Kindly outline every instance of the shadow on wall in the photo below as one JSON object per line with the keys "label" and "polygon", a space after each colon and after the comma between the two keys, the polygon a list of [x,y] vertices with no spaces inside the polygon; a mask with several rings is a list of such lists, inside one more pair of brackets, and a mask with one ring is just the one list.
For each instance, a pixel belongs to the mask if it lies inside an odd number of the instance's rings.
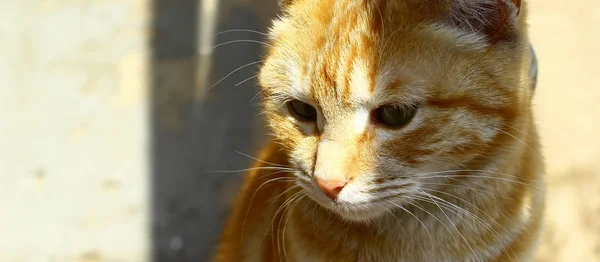
{"label": "shadow on wall", "polygon": [[[262,123],[258,117],[258,99],[251,101],[258,91],[255,76],[263,49],[260,44],[249,42],[234,42],[222,45],[214,49],[210,57],[198,56],[201,40],[199,36],[200,27],[207,28],[202,16],[202,7],[206,8],[206,0],[153,0],[153,19],[151,44],[152,52],[151,92],[152,183],[152,261],[206,261],[212,253],[215,241],[226,218],[228,210],[244,173],[222,173],[206,172],[212,170],[234,170],[247,168],[252,160],[235,152],[238,151],[254,155],[263,136],[261,130]],[[264,32],[277,9],[276,1],[248,0],[209,1],[218,4],[215,33],[233,29],[248,29]],[[217,34],[212,45],[237,40],[262,40],[262,35],[246,31]],[[236,68],[253,63],[230,75],[209,90],[206,90]]]}

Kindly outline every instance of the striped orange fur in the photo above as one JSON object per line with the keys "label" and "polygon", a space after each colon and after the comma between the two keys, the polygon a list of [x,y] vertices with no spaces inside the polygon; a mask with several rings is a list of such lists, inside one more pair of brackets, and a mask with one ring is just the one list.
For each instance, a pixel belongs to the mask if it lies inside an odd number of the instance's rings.
{"label": "striped orange fur", "polygon": [[222,234],[216,255],[216,261],[527,261],[534,252],[544,208],[543,163],[532,113],[528,70],[531,56],[526,26],[527,4],[514,0],[283,0],[284,14],[274,22],[270,32],[270,48],[259,76],[264,96],[263,108],[272,136],[247,179]]}

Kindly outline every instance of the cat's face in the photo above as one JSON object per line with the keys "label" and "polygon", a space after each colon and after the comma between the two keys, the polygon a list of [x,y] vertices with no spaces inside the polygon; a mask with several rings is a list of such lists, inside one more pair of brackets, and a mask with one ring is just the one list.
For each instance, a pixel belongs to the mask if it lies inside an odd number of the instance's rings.
{"label": "cat's face", "polygon": [[[283,145],[296,172],[297,182],[313,200],[349,220],[362,221],[376,217],[411,200],[425,197],[424,193],[442,189],[449,183],[485,183],[489,181],[465,177],[454,171],[476,167],[497,152],[498,148],[508,142],[507,125],[518,129],[518,120],[529,105],[528,93],[520,89],[523,45],[517,25],[517,7],[501,1],[479,1],[491,4],[483,16],[488,22],[481,24],[463,18],[476,8],[464,5],[470,1],[368,1],[298,0],[291,3],[285,16],[275,22],[271,32],[272,40],[267,60],[260,73],[267,119],[276,141]],[[454,7],[451,2],[461,2]]]}

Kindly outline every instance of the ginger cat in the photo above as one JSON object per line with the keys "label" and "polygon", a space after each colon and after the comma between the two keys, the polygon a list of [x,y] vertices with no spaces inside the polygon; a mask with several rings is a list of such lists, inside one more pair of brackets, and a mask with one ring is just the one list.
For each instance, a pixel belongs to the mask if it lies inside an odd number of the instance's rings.
{"label": "ginger cat", "polygon": [[526,6],[519,0],[290,0],[282,2],[284,13],[274,23],[270,31],[270,47],[259,77],[264,97],[264,110],[273,138],[265,147],[248,177],[224,230],[216,255],[216,261],[525,261],[531,259],[540,230],[544,204],[543,164],[531,107],[533,81],[529,74],[532,55],[526,29]]}

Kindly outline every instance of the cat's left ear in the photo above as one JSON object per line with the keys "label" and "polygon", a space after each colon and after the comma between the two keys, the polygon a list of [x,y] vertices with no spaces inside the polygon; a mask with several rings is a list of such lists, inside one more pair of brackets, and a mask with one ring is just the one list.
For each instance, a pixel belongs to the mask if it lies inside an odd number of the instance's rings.
{"label": "cat's left ear", "polygon": [[483,35],[488,39],[490,43],[496,43],[506,41],[510,41],[516,38],[518,31],[518,19],[521,8],[521,0],[450,0],[450,21],[453,25],[465,30],[470,30]]}

